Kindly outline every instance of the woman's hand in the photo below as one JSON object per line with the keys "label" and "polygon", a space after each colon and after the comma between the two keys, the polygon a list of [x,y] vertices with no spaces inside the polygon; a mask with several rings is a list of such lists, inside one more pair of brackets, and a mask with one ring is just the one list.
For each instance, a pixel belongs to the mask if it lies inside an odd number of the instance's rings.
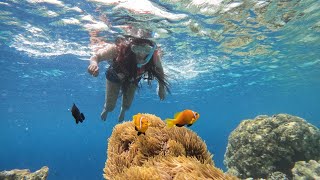
{"label": "woman's hand", "polygon": [[88,73],[94,76],[95,77],[97,77],[99,73],[99,68],[97,62],[93,61],[91,61],[89,66],[88,67]]}

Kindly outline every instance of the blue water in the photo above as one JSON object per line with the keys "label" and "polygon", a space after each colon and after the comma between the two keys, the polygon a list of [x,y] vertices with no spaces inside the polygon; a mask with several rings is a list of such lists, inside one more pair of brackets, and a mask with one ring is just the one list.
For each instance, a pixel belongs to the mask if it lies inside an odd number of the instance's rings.
{"label": "blue water", "polygon": [[[163,60],[164,69],[169,76],[172,92],[164,101],[160,101],[156,94],[156,83],[149,88],[145,82],[136,96],[132,106],[126,115],[126,120],[130,120],[133,115],[139,112],[154,114],[164,119],[184,109],[192,109],[200,113],[200,119],[190,128],[205,141],[216,165],[225,171],[223,160],[229,134],[243,119],[251,119],[261,114],[270,115],[281,113],[286,113],[302,117],[315,126],[320,127],[320,26],[319,22],[320,14],[317,10],[320,5],[319,1],[303,1],[280,8],[280,2],[275,1],[266,6],[265,11],[258,11],[254,3],[241,10],[235,8],[223,13],[209,13],[197,11],[203,7],[186,8],[185,4],[175,4],[170,1],[151,1],[164,10],[176,14],[183,14],[187,16],[178,20],[151,15],[145,16],[126,11],[111,9],[116,5],[106,5],[92,1],[45,1],[39,4],[31,0],[27,1],[5,0],[0,3],[0,116],[0,170],[23,169],[37,170],[44,166],[49,166],[49,179],[101,179],[106,158],[107,140],[117,122],[120,101],[114,111],[110,113],[106,122],[100,121],[100,114],[104,102],[105,80],[103,69],[108,65],[102,62],[100,74],[96,79],[87,73],[88,60],[90,56],[89,35],[85,25],[92,22],[80,19],[86,15],[91,15],[96,22],[103,11],[110,23],[109,29],[101,30],[103,36],[112,39],[122,32],[113,27],[131,21],[126,16],[133,17],[140,23],[146,23],[158,33],[156,41],[164,51]],[[75,124],[70,112],[72,103],[76,103],[87,119],[81,124]],[[70,18],[78,19],[82,25],[64,23],[60,20]],[[291,12],[291,20],[287,22],[283,17],[287,12]],[[83,12],[69,10],[73,7],[79,7]],[[159,28],[167,30],[166,34],[160,32]],[[186,25],[190,21],[199,25]],[[219,6],[228,6],[222,2]],[[198,30],[191,29],[196,26]]]}

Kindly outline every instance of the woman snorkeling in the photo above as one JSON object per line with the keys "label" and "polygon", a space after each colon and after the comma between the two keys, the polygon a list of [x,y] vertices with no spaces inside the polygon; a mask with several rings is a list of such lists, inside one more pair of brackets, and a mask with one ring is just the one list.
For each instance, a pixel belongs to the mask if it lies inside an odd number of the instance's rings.
{"label": "woman snorkeling", "polygon": [[141,79],[147,79],[149,86],[154,78],[158,81],[158,89],[157,89],[160,100],[164,100],[167,92],[169,92],[169,85],[163,70],[157,46],[153,41],[146,39],[151,37],[151,32],[141,29],[131,29],[131,35],[127,35],[122,37],[118,37],[115,41],[115,43],[108,43],[104,48],[97,51],[90,59],[90,64],[88,67],[88,72],[95,77],[99,75],[99,69],[98,64],[102,61],[107,61],[110,65],[106,72],[106,92],[105,103],[101,115],[101,119],[105,121],[107,117],[108,112],[112,112],[114,109],[121,89],[122,95],[122,102],[120,114],[118,118],[119,122],[123,121],[125,116],[125,112],[129,109],[133,101],[135,92]]}

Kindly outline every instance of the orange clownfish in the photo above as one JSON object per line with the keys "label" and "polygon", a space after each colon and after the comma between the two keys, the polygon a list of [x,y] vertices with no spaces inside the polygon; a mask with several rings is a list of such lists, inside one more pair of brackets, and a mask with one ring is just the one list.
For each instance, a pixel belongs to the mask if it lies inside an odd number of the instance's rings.
{"label": "orange clownfish", "polygon": [[188,109],[185,110],[181,112],[179,112],[174,115],[174,119],[167,119],[165,120],[167,124],[168,127],[173,127],[175,125],[179,127],[186,125],[189,127],[195,122],[197,121],[197,119],[201,116],[198,113]]}
{"label": "orange clownfish", "polygon": [[147,117],[142,115],[143,114],[139,113],[133,116],[133,121],[132,121],[135,126],[135,130],[138,131],[138,135],[137,133],[138,137],[140,134],[144,134],[145,136],[145,133],[151,123],[149,123],[149,121]]}

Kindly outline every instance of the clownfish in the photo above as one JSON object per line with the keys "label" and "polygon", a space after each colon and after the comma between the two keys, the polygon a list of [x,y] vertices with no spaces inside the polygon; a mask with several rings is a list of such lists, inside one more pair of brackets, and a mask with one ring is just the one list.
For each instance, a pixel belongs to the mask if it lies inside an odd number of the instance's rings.
{"label": "clownfish", "polygon": [[138,133],[137,132],[138,137],[140,134],[144,134],[145,136],[145,133],[148,128],[151,124],[151,122],[150,124],[148,118],[140,113],[137,114],[133,116],[133,121],[132,121],[135,127],[135,129]]}
{"label": "clownfish", "polygon": [[168,127],[173,127],[175,125],[179,127],[186,125],[189,127],[195,122],[197,121],[200,116],[199,113],[193,111],[188,109],[185,110],[180,112],[179,112],[174,115],[174,119],[167,119],[165,120],[167,124]]}

